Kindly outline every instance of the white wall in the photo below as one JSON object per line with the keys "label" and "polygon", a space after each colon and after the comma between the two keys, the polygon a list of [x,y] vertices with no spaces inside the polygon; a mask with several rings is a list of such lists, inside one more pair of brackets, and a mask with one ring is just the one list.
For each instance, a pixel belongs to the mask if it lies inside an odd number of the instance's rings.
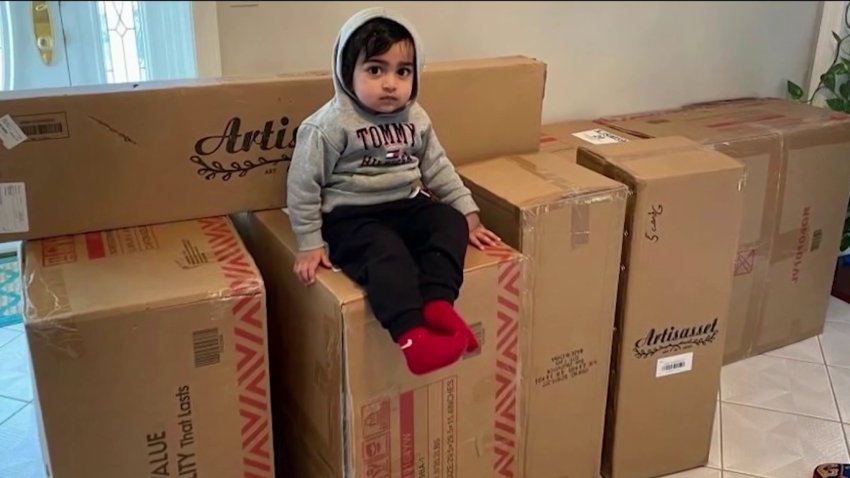
{"label": "white wall", "polygon": [[201,2],[193,1],[192,6],[193,36],[195,43],[195,58],[198,75],[202,77],[213,77],[222,75],[221,66],[220,45],[217,12],[217,5],[213,2]]}
{"label": "white wall", "polygon": [[[849,32],[846,22],[850,20],[845,19],[845,10],[850,2],[844,1],[829,1],[824,3],[812,61],[812,71],[807,86],[803,83],[797,83],[804,88],[807,97],[811,98],[811,94],[820,85],[820,75],[826,72],[831,66],[835,58],[837,44],[833,32],[845,37]],[[820,92],[814,99],[813,104],[826,108],[826,100],[829,96]]]}
{"label": "white wall", "polygon": [[784,95],[786,78],[805,85],[819,21],[820,2],[412,2],[219,2],[218,17],[222,74],[281,73],[330,68],[330,52],[338,29],[348,16],[362,8],[378,5],[390,6],[408,17],[417,27],[423,39],[428,61],[517,54],[539,58],[549,65],[543,121],[583,118],[677,106],[683,103],[749,95]]}

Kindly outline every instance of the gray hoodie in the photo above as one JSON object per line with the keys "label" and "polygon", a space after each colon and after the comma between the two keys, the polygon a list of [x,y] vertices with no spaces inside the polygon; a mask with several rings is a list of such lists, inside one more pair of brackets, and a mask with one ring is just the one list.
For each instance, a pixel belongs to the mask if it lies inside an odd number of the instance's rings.
{"label": "gray hoodie", "polygon": [[[478,208],[448,158],[436,135],[426,112],[416,101],[423,62],[421,43],[413,27],[402,18],[382,8],[372,8],[357,13],[342,26],[334,46],[332,70],[335,94],[331,100],[302,122],[298,129],[295,148],[287,179],[287,202],[290,220],[301,251],[310,250],[326,246],[322,234],[322,213],[328,213],[338,206],[379,204],[411,197],[415,193],[420,182],[439,200],[466,214],[477,212]],[[343,47],[355,30],[369,20],[378,17],[389,18],[403,25],[413,37],[416,64],[413,89],[407,107],[394,113],[376,114],[362,107],[353,91],[349,91],[342,78],[342,57]]]}

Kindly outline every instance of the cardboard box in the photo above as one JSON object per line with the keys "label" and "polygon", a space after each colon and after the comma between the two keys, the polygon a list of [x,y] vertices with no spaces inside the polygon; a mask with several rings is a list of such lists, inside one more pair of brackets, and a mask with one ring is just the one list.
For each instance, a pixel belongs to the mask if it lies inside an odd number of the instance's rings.
{"label": "cardboard box", "polygon": [[747,167],[744,213],[734,274],[733,297],[726,343],[725,363],[729,363],[772,350],[818,335],[822,332],[850,189],[850,116],[819,108],[763,97],[692,105],[678,110],[657,112],[599,120],[619,129],[650,137],[681,135],[702,143],[739,160]]}
{"label": "cardboard box", "polygon": [[230,222],[222,217],[150,227],[141,227],[34,241],[25,243],[26,331],[31,356],[44,453],[50,476],[77,478],[100,476],[274,476],[272,438],[269,410],[264,284]]}
{"label": "cardboard box", "polygon": [[626,202],[628,191],[624,185],[575,164],[572,150],[560,153],[544,153],[503,157],[460,167],[458,171],[472,191],[481,210],[482,221],[509,245],[527,255],[529,271],[525,286],[530,298],[531,319],[522,322],[522,370],[523,396],[521,402],[524,427],[521,443],[525,463],[519,476],[539,478],[584,477],[599,476],[616,300]]}
{"label": "cardboard box", "polygon": [[576,120],[543,125],[541,131],[540,150],[545,152],[560,151],[571,151],[572,160],[575,161],[575,150],[580,146],[624,143],[641,138],[617,130],[608,126],[588,120]]}
{"label": "cardboard box", "polygon": [[[270,209],[285,205],[285,176],[294,145],[295,131],[302,120],[333,97],[330,75],[324,72],[260,78],[204,79],[0,93],[0,117],[8,114],[31,139],[9,149],[0,147],[0,199],[0,241],[45,237],[230,214],[239,211]],[[452,161],[457,164],[502,154],[536,151],[538,147],[546,64],[523,56],[428,64],[424,73],[421,103],[427,110]]]}
{"label": "cardboard box", "polygon": [[731,295],[733,263],[741,221],[744,177],[744,168],[739,162],[679,136],[622,144],[579,148],[578,163],[629,185],[632,191],[626,222],[627,233],[618,303],[617,324],[602,475],[612,478],[643,478],[669,474],[707,463],[723,356],[723,343]]}
{"label": "cardboard box", "polygon": [[251,248],[265,278],[269,294],[273,405],[281,440],[280,449],[287,449],[287,475],[301,478],[354,477],[406,478],[414,476],[441,477],[514,477],[519,460],[517,415],[518,325],[522,312],[521,255],[505,249],[484,253],[470,249],[465,266],[465,280],[456,307],[478,336],[483,348],[451,366],[420,377],[409,373],[401,351],[373,316],[361,290],[341,272],[321,270],[314,286],[304,287],[292,272],[296,248],[287,215],[278,210],[249,214]]}

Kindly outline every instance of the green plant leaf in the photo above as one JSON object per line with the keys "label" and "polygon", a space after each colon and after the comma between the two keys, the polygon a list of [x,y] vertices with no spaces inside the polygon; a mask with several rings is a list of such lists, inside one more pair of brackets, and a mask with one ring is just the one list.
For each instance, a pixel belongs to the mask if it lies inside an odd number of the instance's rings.
{"label": "green plant leaf", "polygon": [[790,99],[797,100],[802,98],[804,94],[802,88],[795,83],[789,80],[787,83],[787,91]]}
{"label": "green plant leaf", "polygon": [[827,70],[826,75],[838,75],[847,73],[849,67],[843,62],[836,62]]}
{"label": "green plant leaf", "polygon": [[834,73],[827,72],[827,73],[821,76],[821,80],[824,86],[828,89],[834,93],[836,84],[836,78]]}
{"label": "green plant leaf", "polygon": [[846,101],[850,101],[850,81],[845,81],[839,88],[839,92],[841,97],[843,97]]}
{"label": "green plant leaf", "polygon": [[831,98],[826,101],[828,106],[835,111],[839,111],[843,112],[845,110],[846,104],[845,100],[841,98]]}

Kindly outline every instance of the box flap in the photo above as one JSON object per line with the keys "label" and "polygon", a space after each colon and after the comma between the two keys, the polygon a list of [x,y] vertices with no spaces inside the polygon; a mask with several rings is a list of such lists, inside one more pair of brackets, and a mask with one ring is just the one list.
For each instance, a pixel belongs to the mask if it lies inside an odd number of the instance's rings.
{"label": "box flap", "polygon": [[612,127],[588,120],[576,120],[542,125],[541,147],[547,147],[550,143],[555,142],[567,148],[575,148],[586,145],[612,144],[628,142],[640,138],[617,130]]}
{"label": "box flap", "polygon": [[712,150],[684,137],[673,136],[628,143],[598,146],[583,146],[578,149],[579,163],[594,163],[622,171],[638,181],[652,180],[726,170],[744,169],[739,162],[719,152]]}
{"label": "box flap", "polygon": [[[254,213],[257,225],[265,228],[295,257],[298,251],[296,239],[289,220],[289,216],[283,211],[278,209]],[[363,295],[362,291],[354,282],[350,280],[341,272],[336,272],[320,267],[317,272],[317,285],[326,289],[341,305],[350,302],[362,299]]]}
{"label": "box flap", "polygon": [[[340,306],[363,299],[365,294],[361,288],[341,271],[328,270],[320,267],[317,274],[317,285],[327,290],[338,302]],[[294,257],[297,253],[297,244],[290,224],[288,214],[278,209],[253,213],[258,224],[268,229]],[[517,253],[495,254],[489,254],[470,247],[467,253],[464,271],[469,271],[492,266],[510,260],[514,260]]]}
{"label": "box flap", "polygon": [[782,131],[793,131],[799,128],[818,127],[834,123],[850,122],[850,115],[824,108],[809,105],[798,102],[766,97],[768,98],[742,98],[689,104],[683,109],[694,118],[701,114],[705,118],[709,117],[711,112],[723,113],[727,119],[727,125],[712,123],[713,127],[731,126],[736,122],[756,124]]}
{"label": "box flap", "polygon": [[263,284],[260,275],[229,220],[222,217],[194,221],[123,229],[25,242],[25,276],[28,323],[74,316],[76,320],[83,316],[91,318],[122,311],[126,312],[171,306],[205,300],[216,300],[236,296],[262,294]]}
{"label": "box flap", "polygon": [[745,98],[692,104],[682,108],[602,118],[599,122],[631,134],[646,137],[656,137],[674,135],[681,135],[705,144],[727,142],[820,127],[831,124],[850,123],[850,116],[839,112],[774,98]]}
{"label": "box flap", "polygon": [[492,195],[499,197],[511,205],[522,209],[550,203],[561,200],[576,198],[607,191],[617,191],[625,188],[622,184],[575,164],[569,156],[556,152],[544,152],[535,154],[505,156],[460,167],[458,171],[467,183]]}

